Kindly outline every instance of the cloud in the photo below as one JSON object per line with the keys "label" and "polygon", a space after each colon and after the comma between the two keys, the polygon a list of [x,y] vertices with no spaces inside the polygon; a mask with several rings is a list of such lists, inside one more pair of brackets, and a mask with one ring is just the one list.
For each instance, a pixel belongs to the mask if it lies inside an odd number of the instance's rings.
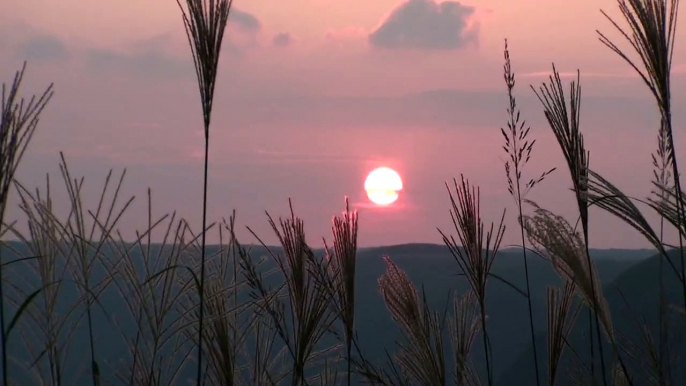
{"label": "cloud", "polygon": [[[581,72],[580,75],[581,78],[591,77],[596,78],[636,78],[639,76],[635,73],[630,71],[626,71],[622,72]],[[550,71],[538,71],[536,72],[530,72],[517,75],[521,77],[534,78],[548,78],[553,73]],[[558,72],[561,78],[576,78],[578,74],[577,72],[561,71],[563,72]]]}
{"label": "cloud", "polygon": [[174,78],[187,77],[194,73],[190,63],[173,57],[156,50],[149,50],[133,53],[124,53],[115,51],[99,49],[91,49],[86,52],[86,59],[89,67],[97,71],[118,70],[144,77],[170,77]]}
{"label": "cloud", "polygon": [[261,31],[261,22],[253,15],[247,12],[234,8],[232,8],[229,17],[228,22],[236,24],[242,31],[246,32],[255,33]]}
{"label": "cloud", "polygon": [[359,27],[350,26],[340,29],[333,29],[326,32],[325,39],[329,41],[340,41],[357,39],[364,36],[368,35],[368,31],[363,28]]}
{"label": "cloud", "polygon": [[456,1],[446,1],[439,3],[433,0],[409,0],[393,10],[383,23],[369,35],[369,42],[374,48],[391,49],[458,49],[477,38],[477,30],[469,27],[467,21],[475,11],[474,7],[464,5]]}
{"label": "cloud", "polygon": [[283,33],[279,33],[273,36],[273,45],[277,47],[286,47],[290,45],[292,41],[292,37],[291,37],[290,33],[285,32]]}
{"label": "cloud", "polygon": [[[86,63],[91,70],[98,71],[114,71],[140,77],[169,78],[187,78],[195,74],[192,61],[189,54],[187,43],[182,45],[183,56],[179,56],[178,52],[180,47],[175,43],[171,33],[163,33],[148,38],[140,39],[129,44],[125,50],[116,50],[97,48],[90,48],[83,51]],[[249,22],[253,16],[249,15],[244,19],[239,18],[241,25],[241,33],[233,34],[227,34],[222,44],[222,50],[234,58],[242,56],[245,51],[256,46],[255,34],[243,32],[260,22]],[[235,14],[245,15],[239,11]]]}
{"label": "cloud", "polygon": [[70,52],[62,41],[58,38],[54,36],[44,35],[40,35],[31,38],[19,47],[18,53],[23,59],[39,61],[39,62],[58,61],[68,60],[71,56]]}

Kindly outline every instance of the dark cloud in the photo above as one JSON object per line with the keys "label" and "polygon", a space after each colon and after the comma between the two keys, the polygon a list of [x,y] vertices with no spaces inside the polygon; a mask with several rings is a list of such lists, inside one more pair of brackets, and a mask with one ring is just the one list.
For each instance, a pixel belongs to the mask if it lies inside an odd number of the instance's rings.
{"label": "dark cloud", "polygon": [[150,50],[131,54],[113,51],[96,49],[87,50],[87,63],[93,70],[100,71],[114,70],[127,72],[137,76],[150,77],[188,77],[194,74],[191,63],[165,54],[159,51]]}
{"label": "dark cloud", "polygon": [[18,54],[21,58],[31,61],[33,60],[41,62],[54,61],[61,61],[68,60],[71,55],[69,51],[62,41],[57,37],[45,35],[37,36],[31,38],[19,47]]}
{"label": "dark cloud", "polygon": [[245,32],[255,33],[260,31],[261,27],[261,22],[253,15],[235,8],[232,8],[229,17],[228,21],[231,23],[235,23],[239,28]]}
{"label": "dark cloud", "polygon": [[456,49],[477,38],[476,31],[467,31],[467,20],[474,12],[474,7],[464,5],[456,1],[446,1],[439,3],[433,0],[409,0],[391,12],[387,19],[373,32],[369,36],[369,41],[371,45],[377,48],[397,49],[401,48],[424,49]]}
{"label": "dark cloud", "polygon": [[292,41],[292,39],[290,33],[284,32],[286,33],[279,33],[273,36],[273,45],[277,47],[285,47],[290,45]]}
{"label": "dark cloud", "polygon": [[[423,92],[394,97],[287,96],[268,98],[248,98],[237,100],[221,112],[238,128],[263,127],[279,128],[286,130],[298,128],[326,128],[332,130],[344,130],[357,127],[395,128],[399,130],[417,130],[421,128],[452,130],[465,130],[476,128],[498,131],[507,121],[506,111],[502,108],[503,92],[450,89],[435,89]],[[656,114],[652,105],[644,99],[631,97],[583,96],[585,127],[597,128],[616,127],[618,122],[630,122],[631,126],[622,129],[633,134],[653,125]],[[527,123],[539,130],[544,130],[547,125],[538,98],[532,93],[518,96],[517,102],[522,111],[531,112],[527,117]],[[686,124],[686,116],[675,118],[682,124]]]}

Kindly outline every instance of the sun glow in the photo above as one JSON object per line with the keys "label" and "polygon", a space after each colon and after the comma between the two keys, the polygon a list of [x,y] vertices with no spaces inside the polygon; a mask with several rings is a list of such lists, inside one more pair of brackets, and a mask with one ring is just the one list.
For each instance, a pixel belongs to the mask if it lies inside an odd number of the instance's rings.
{"label": "sun glow", "polygon": [[390,205],[398,199],[399,195],[399,191],[404,187],[400,175],[395,171],[387,167],[381,167],[370,172],[365,181],[364,185],[368,198],[375,204],[383,206]]}

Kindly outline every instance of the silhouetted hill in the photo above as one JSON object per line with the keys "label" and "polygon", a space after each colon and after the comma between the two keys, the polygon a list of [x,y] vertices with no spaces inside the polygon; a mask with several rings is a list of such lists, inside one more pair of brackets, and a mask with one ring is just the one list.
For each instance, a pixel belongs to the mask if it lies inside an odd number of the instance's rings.
{"label": "silhouetted hill", "polygon": [[[465,279],[459,276],[459,268],[445,246],[433,244],[406,244],[359,249],[358,258],[356,300],[356,320],[360,343],[363,350],[376,364],[385,362],[385,348],[392,352],[401,333],[390,316],[378,291],[377,280],[385,270],[383,255],[389,255],[419,288],[423,287],[433,310],[444,310],[450,295],[463,293],[468,287]],[[530,344],[526,299],[507,285],[492,279],[487,295],[488,326],[493,348],[494,371],[497,375],[510,373],[527,354]],[[98,355],[102,356],[101,372],[105,378],[112,375],[112,369],[121,359],[126,350],[118,330],[135,331],[135,322],[128,316],[122,298],[113,290],[107,290],[99,299],[109,318],[114,317],[121,327],[113,326],[98,306],[94,312],[95,338],[99,348]],[[602,283],[633,283],[640,278],[633,278],[634,272],[642,273],[644,268],[638,269],[651,252],[640,250],[592,250]],[[535,323],[538,330],[545,331],[545,290],[547,286],[559,284],[559,280],[548,262],[532,255],[529,260],[529,266]],[[508,249],[500,252],[493,267],[493,272],[520,288],[525,288],[523,260],[520,249]],[[86,371],[88,363],[78,353],[87,352],[87,331],[82,323],[76,330],[70,341],[72,355],[69,370],[74,373]],[[25,355],[25,349],[18,338],[9,342],[12,352],[20,356]],[[481,344],[476,343],[473,350],[475,362],[479,368],[483,365]],[[265,256],[267,252],[262,246],[253,246],[251,252],[253,257]],[[531,367],[528,358],[521,366],[524,370]],[[647,295],[639,303],[650,302],[651,297]],[[65,291],[71,291],[73,299],[75,288],[67,286]],[[209,255],[216,250],[217,246],[209,246]],[[319,255],[324,254],[322,249],[314,251]],[[3,252],[3,259],[9,259],[8,254]],[[279,248],[272,248],[277,253],[281,252]],[[190,369],[188,378],[193,377]],[[545,334],[542,343],[545,347]],[[525,382],[521,385],[531,385]]]}
{"label": "silhouetted hill", "polygon": [[[604,285],[603,290],[609,305],[618,338],[622,345],[630,350],[631,355],[623,355],[624,363],[635,378],[634,384],[645,384],[646,380],[638,376],[643,373],[638,370],[649,365],[647,354],[647,346],[643,339],[644,334],[643,327],[649,332],[654,342],[658,342],[659,325],[660,255],[655,255],[641,261],[625,270],[612,281]],[[503,375],[498,385],[529,385],[535,383],[533,367],[531,360],[531,349],[527,348],[522,354]],[[590,355],[588,343],[588,314],[585,310],[580,312],[574,330],[570,335],[570,343],[581,359],[590,363]],[[666,303],[683,309],[683,288],[672,268],[663,260],[663,281]],[[684,353],[686,348],[682,327],[672,328],[672,334],[667,337],[673,354]],[[686,384],[686,371],[676,358],[671,365],[671,373],[677,384]],[[565,370],[578,365],[571,362],[569,351],[563,362],[563,366],[558,378],[560,385],[570,385],[569,372]],[[538,352],[546,354],[546,326],[542,325],[536,336]],[[606,369],[613,364],[610,345],[605,341],[604,352]],[[679,251],[672,250],[670,256],[676,268],[680,270]],[[670,308],[668,316],[673,326],[678,316],[676,311]],[[597,344],[595,348],[596,368],[600,368]],[[602,382],[598,372],[598,381]],[[544,356],[538,360],[545,360]]]}
{"label": "silhouetted hill", "polygon": [[[358,276],[358,299],[368,299],[368,303],[361,301],[357,304],[359,334],[364,345],[377,357],[382,358],[384,353],[380,347],[393,348],[399,331],[388,314],[376,286],[376,279],[382,275],[385,269],[382,256],[387,254],[403,269],[417,286],[423,285],[430,303],[434,310],[444,310],[449,292],[461,294],[468,289],[466,280],[458,276],[459,268],[446,246],[429,244],[409,245],[372,248],[360,250],[360,266]],[[496,280],[491,280],[487,296],[488,328],[492,343],[494,368],[496,374],[507,369],[530,344],[529,321],[526,299],[508,286]],[[559,284],[559,278],[548,262],[530,254],[529,268],[535,326],[543,328],[546,322],[545,297],[546,287]],[[591,254],[595,258],[601,281],[605,283],[612,281],[626,270],[650,255],[648,250],[592,250]],[[521,288],[525,288],[524,264],[520,249],[508,249],[499,253],[493,266],[493,272]],[[477,364],[482,362],[483,352],[481,344],[475,344],[473,351]]]}

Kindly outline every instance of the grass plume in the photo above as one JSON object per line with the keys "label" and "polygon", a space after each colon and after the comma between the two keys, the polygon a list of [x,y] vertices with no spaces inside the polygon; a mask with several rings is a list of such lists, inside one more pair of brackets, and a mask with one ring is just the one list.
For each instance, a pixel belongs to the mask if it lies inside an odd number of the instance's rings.
{"label": "grass plume", "polygon": [[565,280],[564,285],[560,288],[547,288],[547,302],[548,312],[547,316],[548,358],[548,386],[555,386],[560,361],[566,344],[567,338],[574,324],[579,308],[571,309],[575,291],[575,285],[573,281],[569,280]]}
{"label": "grass plume", "polygon": [[686,308],[686,268],[684,264],[684,237],[682,230],[686,225],[686,214],[675,147],[672,118],[671,89],[671,70],[680,0],[617,0],[619,9],[629,29],[625,30],[603,11],[602,13],[629,44],[638,57],[639,61],[633,59],[603,33],[597,31],[600,41],[625,62],[639,75],[654,97],[661,116],[659,134],[663,140],[662,149],[663,155],[671,167],[675,200],[675,226],[678,231],[681,268],[682,288],[684,305]]}
{"label": "grass plume", "polygon": [[[314,273],[321,270],[321,259],[317,258],[305,241],[304,221],[296,216],[291,205],[291,216],[286,219],[279,219],[279,226],[267,212],[269,222],[283,249],[283,255],[276,253],[266,246],[256,234],[250,230],[258,240],[268,251],[277,268],[277,272],[284,278],[285,283],[273,292],[266,288],[262,276],[257,273],[248,258],[243,258],[242,263],[247,284],[252,290],[251,296],[254,300],[258,312],[263,312],[271,319],[279,336],[283,341],[292,359],[291,385],[307,384],[306,375],[306,367],[311,361],[327,354],[331,348],[315,351],[323,336],[329,331],[336,317],[335,308],[330,306],[334,300],[332,291],[326,288]],[[287,306],[280,299],[281,290],[286,291]]]}
{"label": "grass plume", "polygon": [[335,290],[336,305],[339,318],[344,328],[346,348],[347,370],[347,380],[348,386],[351,384],[352,367],[352,351],[355,323],[355,280],[357,253],[358,211],[350,211],[348,199],[346,198],[346,207],[341,217],[334,217],[332,229],[333,239],[333,252],[326,247],[327,258],[332,274],[332,285]]}
{"label": "grass plume", "polygon": [[[549,174],[553,172],[554,168],[542,173],[537,179],[531,179],[522,186],[523,170],[530,159],[532,151],[536,141],[528,138],[530,127],[526,126],[526,121],[520,119],[521,112],[517,109],[516,99],[513,93],[515,85],[515,76],[512,69],[507,40],[505,40],[504,61],[504,77],[507,89],[509,105],[507,109],[509,119],[507,123],[507,130],[500,128],[505,141],[503,148],[507,156],[505,163],[505,168],[508,185],[508,191],[515,201],[518,213],[518,222],[520,222],[523,214],[522,206],[523,200],[528,192],[536,185],[542,182]],[[529,267],[524,229],[520,224],[520,234],[525,272],[526,294],[529,317],[529,322],[534,366],[536,377],[536,384],[540,386],[540,377],[537,348],[535,342],[535,328],[533,318],[529,272]]]}
{"label": "grass plume", "polygon": [[[589,224],[588,211],[589,207],[587,182],[589,171],[589,154],[585,148],[583,136],[580,130],[581,89],[580,82],[580,74],[577,70],[577,80],[570,83],[569,109],[559,73],[553,64],[553,74],[549,78],[549,83],[543,83],[538,91],[532,86],[534,92],[543,106],[545,116],[563,154],[569,170],[583,231],[583,242],[588,267],[591,267],[591,258],[588,250],[589,232]],[[607,378],[605,374],[605,361],[603,352],[602,337],[600,333],[600,323],[596,312],[595,323],[603,384],[607,386]],[[595,293],[598,289],[595,280],[592,276],[590,282],[592,295],[589,299],[593,301],[597,299]],[[592,359],[591,368],[594,369],[592,333],[593,329],[589,328],[589,347]],[[595,310],[600,309],[596,303],[590,306]],[[589,313],[589,327],[591,327],[592,321]],[[596,275],[591,269],[590,276]]]}
{"label": "grass plume", "polygon": [[186,0],[186,9],[181,5],[181,0],[176,1],[182,13],[182,17],[192,55],[200,93],[203,116],[205,144],[204,157],[203,200],[201,262],[200,266],[199,311],[197,374],[196,381],[198,386],[201,384],[203,363],[202,357],[204,310],[205,256],[208,177],[210,127],[216,82],[222,43],[232,3],[232,0]]}
{"label": "grass plume", "polygon": [[423,386],[438,386],[446,384],[446,368],[442,335],[441,316],[429,310],[426,299],[420,304],[416,290],[405,273],[387,256],[383,258],[386,263],[386,272],[378,281],[379,289],[387,307],[393,318],[400,326],[408,343],[398,343],[399,352],[397,358],[399,365],[414,383]]}
{"label": "grass plume", "polygon": [[472,291],[468,291],[463,296],[454,298],[453,311],[453,317],[450,324],[450,330],[454,356],[454,365],[455,367],[453,376],[456,385],[473,385],[480,384],[480,381],[474,372],[470,363],[470,352],[474,342],[480,330],[480,326],[481,320],[477,301]]}
{"label": "grass plume", "polygon": [[[0,235],[5,234],[4,221],[10,192],[17,168],[38,126],[41,114],[53,95],[53,84],[49,85],[45,91],[39,97],[33,96],[27,100],[20,96],[20,90],[26,68],[26,62],[15,75],[13,82],[9,87],[3,82],[2,89],[2,102],[0,106]],[[4,280],[2,265],[0,264],[0,339],[2,343],[2,374],[3,386],[8,386],[8,365],[7,340],[9,336],[8,326],[5,315],[3,284]]]}
{"label": "grass plume", "polygon": [[489,386],[493,386],[493,377],[490,344],[486,327],[486,288],[492,266],[499,249],[505,230],[504,222],[505,210],[497,229],[492,222],[489,230],[485,232],[484,224],[480,216],[480,192],[478,188],[470,186],[469,182],[462,175],[461,184],[454,180],[454,195],[446,183],[451,203],[451,208],[450,212],[454,228],[458,236],[458,241],[452,236],[448,236],[439,230],[444,242],[468,281],[470,286],[476,297],[479,305],[484,348],[486,357],[487,377]]}

